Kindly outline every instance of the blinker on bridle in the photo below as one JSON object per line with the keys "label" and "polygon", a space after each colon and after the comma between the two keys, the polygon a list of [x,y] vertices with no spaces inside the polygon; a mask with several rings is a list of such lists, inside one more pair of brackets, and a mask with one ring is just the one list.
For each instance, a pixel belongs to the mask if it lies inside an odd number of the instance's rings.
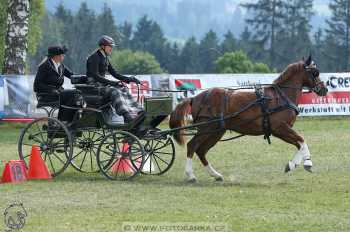
{"label": "blinker on bridle", "polygon": [[320,74],[319,70],[317,69],[316,64],[312,61],[311,60],[311,64],[306,66],[305,64],[304,67],[306,71],[307,72],[310,79],[314,82],[315,86],[312,88],[310,89],[316,92],[320,91],[321,89],[321,88],[320,84],[324,83],[320,80],[317,80],[317,78]]}

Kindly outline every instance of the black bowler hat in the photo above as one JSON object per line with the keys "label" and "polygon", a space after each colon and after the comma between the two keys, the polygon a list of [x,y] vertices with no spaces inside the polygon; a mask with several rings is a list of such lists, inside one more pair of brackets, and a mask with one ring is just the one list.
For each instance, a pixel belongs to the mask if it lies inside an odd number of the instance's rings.
{"label": "black bowler hat", "polygon": [[52,46],[48,48],[48,57],[52,57],[56,55],[66,54],[65,53],[69,50],[64,46]]}

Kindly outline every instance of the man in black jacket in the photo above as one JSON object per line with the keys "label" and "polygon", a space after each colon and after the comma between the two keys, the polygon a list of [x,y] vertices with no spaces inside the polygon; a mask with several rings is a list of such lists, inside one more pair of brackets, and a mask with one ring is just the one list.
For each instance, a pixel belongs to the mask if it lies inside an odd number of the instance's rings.
{"label": "man in black jacket", "polygon": [[[105,86],[105,97],[112,101],[113,106],[117,113],[123,116],[126,124],[138,117],[141,117],[143,111],[141,107],[133,98],[126,87],[123,86],[119,81],[128,83],[133,82],[140,84],[140,81],[134,77],[129,77],[119,74],[113,67],[110,63],[108,57],[112,52],[115,42],[111,37],[105,35],[100,38],[98,43],[99,47],[96,51],[89,56],[87,60],[87,71],[86,75],[90,81],[99,85]],[[110,73],[119,82],[110,80],[105,77],[106,72]]]}
{"label": "man in black jacket", "polygon": [[[48,53],[46,58],[39,64],[37,73],[35,77],[34,84],[34,91],[37,95],[39,101],[54,102],[60,100],[60,105],[75,106],[77,97],[80,94],[75,90],[64,90],[62,86],[63,86],[65,76],[69,78],[74,74],[62,63],[64,59],[64,55],[67,51],[66,47],[56,46],[52,46],[48,48]],[[74,114],[73,110],[64,109],[60,108],[58,118],[64,121],[71,121]]]}

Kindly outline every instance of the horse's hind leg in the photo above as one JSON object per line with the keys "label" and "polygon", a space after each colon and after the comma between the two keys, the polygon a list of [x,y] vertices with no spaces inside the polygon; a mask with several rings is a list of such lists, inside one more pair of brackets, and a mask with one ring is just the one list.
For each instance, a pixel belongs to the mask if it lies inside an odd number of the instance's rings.
{"label": "horse's hind leg", "polygon": [[211,164],[207,161],[206,156],[207,152],[220,140],[223,135],[224,135],[225,131],[220,131],[220,132],[206,136],[206,138],[200,145],[196,151],[197,154],[202,163],[205,167],[210,176],[214,177],[216,181],[222,181],[224,180],[223,175],[216,171]]}
{"label": "horse's hind leg", "polygon": [[307,171],[311,172],[312,165],[311,156],[308,147],[303,138],[292,129],[287,123],[280,125],[282,126],[278,128],[278,131],[273,131],[273,135],[279,138],[288,143],[292,144],[297,147],[298,151],[295,154],[292,160],[288,162],[287,166],[286,164],[285,172],[288,172],[294,170],[297,166],[301,164],[302,160],[304,161],[304,169]]}

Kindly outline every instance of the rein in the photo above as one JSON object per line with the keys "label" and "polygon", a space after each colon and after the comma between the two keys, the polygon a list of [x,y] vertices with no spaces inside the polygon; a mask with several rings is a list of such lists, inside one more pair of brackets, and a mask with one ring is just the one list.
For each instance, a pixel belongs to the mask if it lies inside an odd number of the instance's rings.
{"label": "rein", "polygon": [[153,92],[167,92],[171,93],[182,92],[186,92],[191,90],[169,90],[155,89],[151,89],[141,83],[140,82],[140,86],[145,87],[143,88],[139,88],[139,90],[145,90]]}

